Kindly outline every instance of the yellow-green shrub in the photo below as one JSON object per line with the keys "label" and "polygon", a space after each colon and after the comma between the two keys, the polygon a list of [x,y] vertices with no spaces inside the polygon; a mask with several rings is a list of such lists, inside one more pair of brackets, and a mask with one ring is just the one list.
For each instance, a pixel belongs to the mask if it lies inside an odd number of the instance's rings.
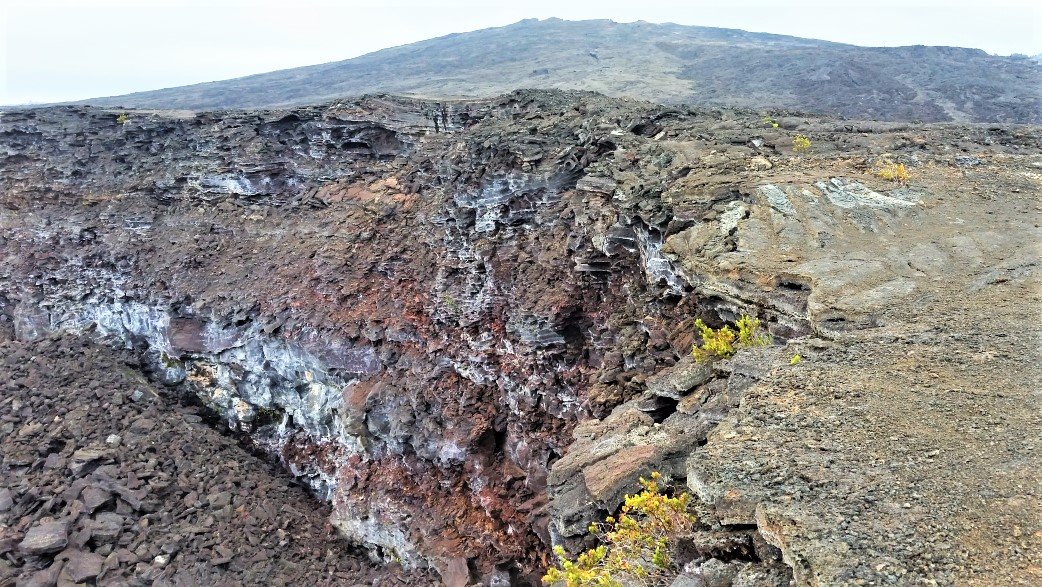
{"label": "yellow-green shrub", "polygon": [[873,171],[874,175],[885,180],[903,183],[907,182],[910,177],[910,173],[903,163],[895,163],[888,161],[884,161],[877,164]]}
{"label": "yellow-green shrub", "polygon": [[807,135],[799,134],[792,138],[793,147],[794,152],[800,152],[809,150],[811,146],[811,141]]}
{"label": "yellow-green shrub", "polygon": [[733,356],[738,349],[743,348],[769,345],[771,341],[769,334],[761,331],[761,323],[759,319],[743,314],[735,323],[737,331],[726,325],[718,329],[709,328],[700,318],[696,320],[695,325],[699,330],[702,340],[702,346],[693,346],[692,353],[696,360],[703,363]]}
{"label": "yellow-green shrub", "polygon": [[618,518],[609,517],[602,523],[591,524],[589,531],[597,536],[601,544],[580,554],[573,562],[561,546],[555,547],[554,551],[560,560],[558,567],[549,569],[543,580],[544,585],[571,587],[620,587],[634,585],[668,585],[679,571],[679,565],[675,558],[677,539],[692,528],[696,518],[687,512],[689,497],[685,492],[672,498],[662,493],[659,484],[661,480],[661,473],[653,472],[648,479],[640,478],[643,490],[635,495],[627,495]]}

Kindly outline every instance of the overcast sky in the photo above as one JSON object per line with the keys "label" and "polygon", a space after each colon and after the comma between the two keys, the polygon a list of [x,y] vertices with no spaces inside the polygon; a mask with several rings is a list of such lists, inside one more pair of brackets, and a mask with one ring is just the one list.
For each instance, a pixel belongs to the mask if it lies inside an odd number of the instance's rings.
{"label": "overcast sky", "polygon": [[807,0],[779,1],[715,0],[709,1],[603,0],[439,1],[425,2],[407,1],[297,0],[281,2],[252,0],[0,0],[0,68],[0,104],[59,101],[111,95],[229,78],[281,69],[345,59],[372,51],[452,33],[506,25],[524,18],[611,19],[624,23],[639,20],[744,29],[876,46],[923,44],[974,47],[996,54],[1042,54],[1042,3],[1037,0],[868,0],[861,2]]}

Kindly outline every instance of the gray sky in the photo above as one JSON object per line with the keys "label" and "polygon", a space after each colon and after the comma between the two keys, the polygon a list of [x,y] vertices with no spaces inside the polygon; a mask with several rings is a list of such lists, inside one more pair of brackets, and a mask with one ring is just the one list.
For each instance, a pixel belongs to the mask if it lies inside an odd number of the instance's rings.
{"label": "gray sky", "polygon": [[876,46],[923,44],[975,47],[996,54],[1042,54],[1042,3],[1037,0],[865,0],[856,2],[805,0],[769,3],[762,0],[663,1],[649,0],[525,0],[520,2],[474,1],[362,1],[299,0],[280,2],[260,0],[0,0],[0,75],[0,104],[59,101],[110,95],[196,83],[350,58],[376,50],[452,33],[508,24],[526,18],[558,17],[568,19],[609,18],[620,22],[645,21],[736,28]]}

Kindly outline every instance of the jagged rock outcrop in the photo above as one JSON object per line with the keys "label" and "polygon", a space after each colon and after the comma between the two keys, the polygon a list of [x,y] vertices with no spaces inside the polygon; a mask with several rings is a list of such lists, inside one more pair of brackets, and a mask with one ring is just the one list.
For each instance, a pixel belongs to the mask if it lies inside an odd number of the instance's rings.
{"label": "jagged rock outcrop", "polygon": [[[83,332],[141,352],[154,379],[194,398],[280,460],[334,508],[330,520],[345,536],[408,568],[435,568],[449,583],[533,584],[548,563],[550,543],[579,547],[586,522],[614,508],[638,475],[654,467],[687,484],[702,501],[700,534],[691,538],[692,575],[726,568],[737,584],[777,584],[791,573],[801,585],[888,579],[875,560],[906,560],[884,543],[886,526],[860,527],[891,510],[852,507],[832,485],[813,502],[829,475],[805,469],[818,461],[802,455],[823,445],[820,428],[777,426],[777,401],[802,418],[834,418],[864,376],[880,387],[880,411],[903,371],[868,361],[880,346],[931,344],[921,318],[933,312],[939,322],[985,299],[996,316],[982,337],[998,348],[991,335],[1013,324],[1008,287],[1024,293],[1037,279],[1037,252],[1021,245],[1039,235],[1028,195],[1038,193],[1037,129],[1011,126],[911,127],[792,117],[773,129],[752,112],[666,108],[583,93],[519,92],[491,101],[443,103],[376,97],[287,111],[172,114],[68,107],[5,113],[0,125],[4,162],[0,176],[0,320],[26,341],[57,331]],[[774,335],[776,345],[708,368],[689,359],[696,317],[716,325],[744,313],[759,315]],[[885,182],[869,172],[884,156],[909,164],[914,179],[907,187]],[[976,321],[944,322],[944,344],[953,345]],[[992,491],[1009,499],[1031,473],[1021,470]],[[812,153],[793,153],[792,132],[810,136]],[[872,439],[889,438],[885,418],[862,429]],[[835,407],[804,396],[816,388],[837,395]],[[1038,463],[1034,445],[1015,452],[1024,463]],[[949,529],[964,519],[954,513],[932,527]],[[942,493],[923,490],[923,505],[940,503]],[[1003,392],[1022,398],[1024,376]],[[855,451],[859,431],[835,450]],[[979,552],[963,541],[965,567]],[[860,552],[856,566],[836,548]],[[951,447],[943,462],[955,463],[962,453]],[[1015,411],[1025,425],[1038,413]],[[810,524],[824,510],[836,519]],[[789,368],[795,351],[808,359]],[[862,476],[865,489],[883,480]],[[833,536],[840,527],[858,539]]]}

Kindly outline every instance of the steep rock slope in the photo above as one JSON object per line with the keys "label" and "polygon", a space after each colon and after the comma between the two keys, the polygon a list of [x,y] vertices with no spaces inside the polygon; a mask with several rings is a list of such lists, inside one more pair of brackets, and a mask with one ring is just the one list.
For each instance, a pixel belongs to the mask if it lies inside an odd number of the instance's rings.
{"label": "steep rock slope", "polygon": [[205,412],[194,406],[181,406],[162,394],[137,371],[139,357],[133,350],[111,349],[83,338],[55,335],[32,341],[13,341],[10,328],[0,330],[0,359],[5,378],[0,410],[0,581],[10,585],[135,584],[216,585],[227,584],[306,585],[430,585],[437,580],[420,572],[407,573],[379,565],[345,543],[328,524],[329,506],[314,504],[292,477],[205,422]]}
{"label": "steep rock slope", "polygon": [[[1005,126],[907,126],[789,117],[773,129],[752,112],[663,108],[584,93],[520,92],[496,100],[441,103],[378,97],[285,111],[177,114],[68,107],[9,113],[3,120],[1,321],[24,341],[63,331],[82,332],[137,350],[154,378],[204,404],[281,461],[333,507],[331,521],[345,536],[410,569],[434,567],[448,584],[536,582],[554,542],[577,548],[587,521],[613,510],[639,474],[658,468],[696,492],[701,526],[691,540],[692,575],[723,566],[737,584],[828,584],[1031,581],[1039,565],[1039,447],[1014,431],[1038,428],[1037,323],[1022,317],[1037,299],[1040,171],[1038,128]],[[775,336],[775,346],[706,368],[689,359],[697,316],[717,325],[746,311],[760,316]],[[885,182],[868,171],[885,157],[909,164],[914,179],[906,186]],[[794,133],[811,137],[811,153],[793,153]]]}
{"label": "steep rock slope", "polygon": [[884,120],[1011,122],[1042,122],[1042,69],[1029,60],[992,56],[979,50],[948,47],[869,48],[786,36],[727,29],[638,22],[531,20],[507,26],[451,35],[376,52],[348,60],[221,81],[84,101],[89,104],[146,108],[210,109],[301,104],[377,92],[444,98],[492,96],[519,88],[553,88],[589,90],[659,102],[778,108]]}

